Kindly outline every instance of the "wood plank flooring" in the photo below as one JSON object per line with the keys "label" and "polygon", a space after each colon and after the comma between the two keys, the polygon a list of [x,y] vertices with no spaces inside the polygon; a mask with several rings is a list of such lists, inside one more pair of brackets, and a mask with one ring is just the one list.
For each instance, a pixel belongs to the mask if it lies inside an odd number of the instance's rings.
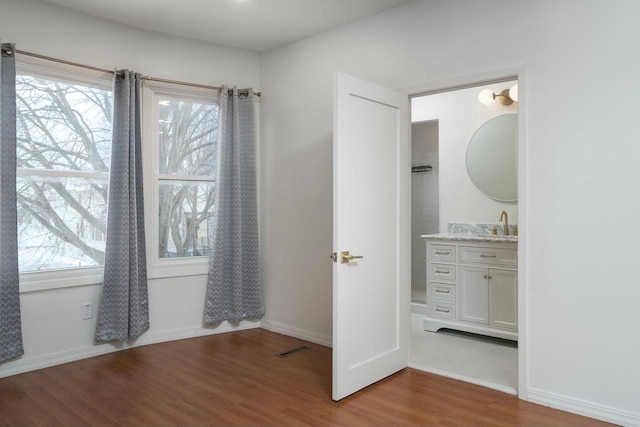
{"label": "wood plank flooring", "polygon": [[[0,379],[0,426],[305,426],[399,426],[601,426],[605,423],[522,401],[510,395],[408,368],[339,402],[331,401],[331,349],[260,329],[243,331],[151,345]],[[310,349],[279,359],[274,354],[306,344]]]}

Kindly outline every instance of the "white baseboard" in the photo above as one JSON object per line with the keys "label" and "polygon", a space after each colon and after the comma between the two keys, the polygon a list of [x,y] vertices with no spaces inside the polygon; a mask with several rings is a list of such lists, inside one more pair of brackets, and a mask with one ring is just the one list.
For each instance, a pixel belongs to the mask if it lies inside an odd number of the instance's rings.
{"label": "white baseboard", "polygon": [[640,426],[640,414],[621,410],[594,403],[533,388],[528,388],[528,401],[568,412],[570,412],[604,421],[626,426]]}
{"label": "white baseboard", "polygon": [[71,362],[136,347],[164,342],[218,334],[261,327],[259,321],[242,321],[236,325],[225,322],[216,327],[210,328],[204,328],[200,326],[169,330],[143,334],[140,338],[133,343],[107,343],[97,344],[29,358],[23,356],[12,361],[5,362],[0,368],[0,378]]}
{"label": "white baseboard", "polygon": [[263,319],[261,321],[261,328],[274,332],[308,341],[328,347],[332,347],[332,337],[314,332],[294,327],[284,324]]}

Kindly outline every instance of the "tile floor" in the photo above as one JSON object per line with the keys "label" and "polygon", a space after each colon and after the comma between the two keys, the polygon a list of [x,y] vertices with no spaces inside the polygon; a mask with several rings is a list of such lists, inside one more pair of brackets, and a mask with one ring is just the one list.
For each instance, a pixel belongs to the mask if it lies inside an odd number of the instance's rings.
{"label": "tile floor", "polygon": [[461,332],[448,330],[441,330],[436,333],[424,331],[422,327],[423,314],[412,313],[412,334],[409,366],[418,369],[484,386],[516,395],[518,386],[518,357],[517,342],[499,339]]}

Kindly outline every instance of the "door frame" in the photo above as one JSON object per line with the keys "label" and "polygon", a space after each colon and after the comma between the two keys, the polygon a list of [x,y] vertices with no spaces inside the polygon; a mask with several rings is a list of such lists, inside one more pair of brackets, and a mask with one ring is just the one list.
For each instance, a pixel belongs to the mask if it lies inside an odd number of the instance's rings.
{"label": "door frame", "polygon": [[417,97],[517,79],[519,91],[518,110],[518,140],[517,144],[518,182],[518,316],[518,398],[528,401],[529,367],[529,296],[528,292],[529,286],[530,243],[528,238],[530,202],[529,181],[530,183],[528,161],[529,157],[528,130],[528,104],[529,68],[525,63],[516,66],[454,77],[449,79],[426,83],[398,89],[408,94],[410,99]]}

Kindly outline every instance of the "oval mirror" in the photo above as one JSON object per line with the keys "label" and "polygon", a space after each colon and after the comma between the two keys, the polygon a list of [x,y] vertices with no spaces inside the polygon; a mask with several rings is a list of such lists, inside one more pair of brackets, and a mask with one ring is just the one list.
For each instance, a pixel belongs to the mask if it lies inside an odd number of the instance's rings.
{"label": "oval mirror", "polygon": [[467,148],[466,163],[468,175],[475,186],[490,198],[500,201],[517,201],[517,114],[507,114],[492,118],[479,127],[471,139]]}

